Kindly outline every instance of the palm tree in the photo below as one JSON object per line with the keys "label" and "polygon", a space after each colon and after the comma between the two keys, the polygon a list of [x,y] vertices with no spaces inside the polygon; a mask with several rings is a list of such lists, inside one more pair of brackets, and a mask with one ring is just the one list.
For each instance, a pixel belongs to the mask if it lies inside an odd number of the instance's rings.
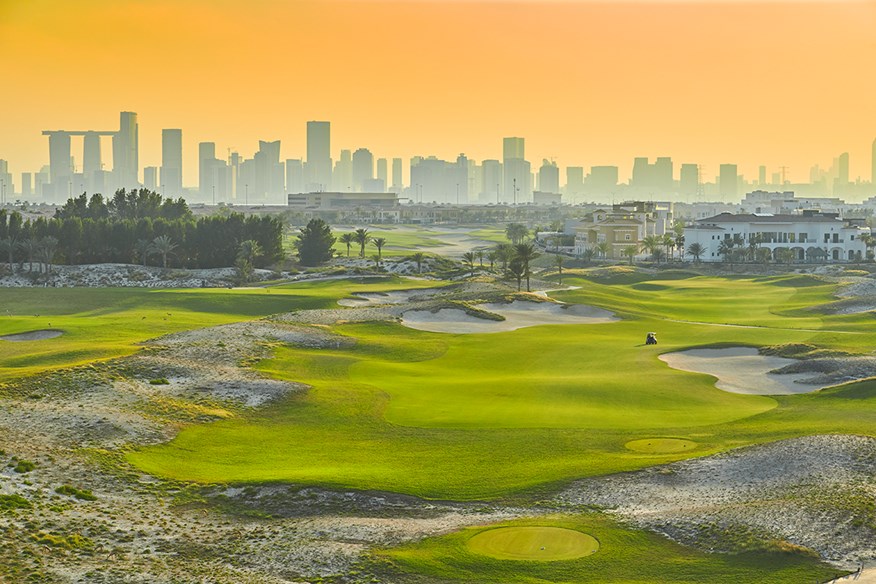
{"label": "palm tree", "polygon": [[356,242],[356,235],[353,233],[345,233],[340,236],[340,242],[346,245],[347,251],[347,257],[351,256],[350,255],[351,245]]}
{"label": "palm tree", "polygon": [[382,249],[386,242],[386,239],[382,237],[372,238],[371,243],[378,249],[378,256],[379,260],[382,259]]}
{"label": "palm tree", "polygon": [[705,252],[705,248],[699,243],[695,242],[690,245],[685,253],[693,257],[695,263],[699,263],[701,257]]}
{"label": "palm tree", "polygon": [[597,251],[592,247],[588,247],[583,250],[581,254],[581,259],[587,263],[591,262],[595,255]]}
{"label": "palm tree", "polygon": [[876,247],[876,237],[871,234],[865,234],[860,235],[860,239],[864,244],[866,248],[866,256],[868,260],[873,260],[873,248]]}
{"label": "palm tree", "polygon": [[167,269],[167,257],[173,250],[177,248],[177,243],[176,245],[168,235],[161,235],[154,239],[151,247],[153,252],[162,256],[162,264],[163,268]]}
{"label": "palm tree", "polygon": [[40,258],[46,265],[46,271],[50,274],[59,241],[58,239],[52,236],[45,236],[40,243]]}
{"label": "palm tree", "polygon": [[259,243],[254,240],[246,240],[240,243],[238,250],[236,266],[244,283],[248,282],[251,279],[254,272],[254,263],[257,257],[262,255],[263,251]]}
{"label": "palm tree", "polygon": [[522,279],[529,276],[529,272],[527,268],[519,258],[515,257],[509,262],[507,270],[510,276],[516,279],[518,292],[520,291]]}
{"label": "palm tree", "polygon": [[487,254],[487,258],[489,262],[489,267],[492,272],[495,263],[498,259],[498,255],[496,251],[494,250],[495,251],[491,251]]}
{"label": "palm tree", "polygon": [[776,252],[777,260],[789,264],[791,264],[795,258],[795,254],[793,250],[789,248],[779,248]]}
{"label": "palm tree", "polygon": [[562,273],[564,260],[563,256],[559,254],[555,254],[554,259],[554,264],[558,270],[559,278],[559,283],[562,284]]}
{"label": "palm tree", "polygon": [[507,243],[499,243],[495,248],[495,252],[497,256],[497,260],[501,262],[503,271],[507,269],[508,264],[514,256],[514,249],[512,245]]}
{"label": "palm tree", "polygon": [[638,247],[635,245],[630,245],[625,247],[621,250],[621,254],[628,257],[630,265],[633,265],[633,261],[638,252]]}
{"label": "palm tree", "polygon": [[506,228],[505,233],[507,238],[511,241],[512,245],[516,245],[521,243],[529,236],[529,230],[525,225],[518,223],[510,223]]}
{"label": "palm tree", "polygon": [[725,262],[732,264],[733,254],[735,245],[734,240],[730,239],[723,239],[720,243],[718,249],[719,255],[723,256]]}
{"label": "palm tree", "polygon": [[655,235],[650,235],[643,238],[641,242],[641,246],[642,250],[647,252],[652,255],[655,249],[659,248],[662,244],[662,239]]}
{"label": "palm tree", "polygon": [[475,252],[475,254],[479,260],[479,264],[482,269],[483,266],[483,262],[485,255],[484,249],[480,249]]}
{"label": "palm tree", "polygon": [[380,270],[381,262],[381,258],[379,254],[375,254],[371,256],[371,259],[375,261],[376,269]]}
{"label": "palm tree", "polygon": [[474,276],[474,264],[476,259],[476,255],[472,252],[465,252],[462,257],[465,264],[469,266],[471,276]]}
{"label": "palm tree", "polygon": [[515,252],[514,258],[522,263],[527,283],[527,292],[530,292],[530,263],[540,255],[536,250],[534,245],[531,243],[520,243],[513,247]]}
{"label": "palm tree", "polygon": [[416,252],[408,258],[416,262],[417,266],[418,273],[421,273],[422,264],[426,256],[423,252]]}
{"label": "palm tree", "polygon": [[142,239],[138,239],[134,246],[134,250],[138,259],[139,259],[145,268],[147,261],[148,257],[152,252],[152,244],[148,240]]}
{"label": "palm tree", "polygon": [[662,249],[658,247],[654,249],[651,253],[651,258],[655,263],[659,264],[661,260],[666,259],[666,252]]}
{"label": "palm tree", "polygon": [[604,241],[596,244],[595,249],[604,260],[611,250],[611,246],[608,242]]}
{"label": "palm tree", "polygon": [[663,235],[662,240],[662,244],[666,251],[667,256],[671,257],[670,259],[674,257],[675,239],[675,234],[667,232]]}
{"label": "palm tree", "polygon": [[355,231],[354,236],[354,241],[360,245],[360,257],[363,258],[365,257],[365,248],[366,244],[370,241],[371,237],[368,233],[368,230],[365,228],[360,228]]}

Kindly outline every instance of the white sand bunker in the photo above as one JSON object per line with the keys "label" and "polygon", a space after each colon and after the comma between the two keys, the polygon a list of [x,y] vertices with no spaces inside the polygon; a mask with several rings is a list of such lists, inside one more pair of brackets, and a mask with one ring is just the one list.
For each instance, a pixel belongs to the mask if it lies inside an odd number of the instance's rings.
{"label": "white sand bunker", "polygon": [[441,309],[436,312],[424,311],[406,311],[402,318],[402,324],[410,328],[432,332],[459,333],[463,334],[505,332],[527,327],[551,324],[594,324],[612,322],[618,320],[610,311],[584,305],[565,305],[548,302],[515,301],[508,304],[496,303],[480,304],[478,308],[503,316],[505,321],[489,320],[472,316],[460,309]]}
{"label": "white sand bunker", "polygon": [[756,348],[740,347],[718,349],[696,349],[660,355],[659,358],[673,368],[685,371],[709,374],[717,377],[716,387],[728,392],[757,395],[787,395],[813,392],[830,384],[810,384],[801,380],[811,377],[812,373],[787,374],[775,374],[769,372],[795,362],[795,360],[780,357],[760,355]]}
{"label": "white sand bunker", "polygon": [[416,297],[427,296],[440,290],[432,288],[433,289],[416,289],[392,291],[381,293],[357,293],[351,298],[347,298],[338,300],[338,305],[349,307],[356,307],[380,305],[395,304],[402,304],[416,299]]}
{"label": "white sand bunker", "polygon": [[63,333],[63,331],[57,330],[36,330],[22,333],[0,336],[0,340],[16,342],[33,341],[45,340],[60,337]]}

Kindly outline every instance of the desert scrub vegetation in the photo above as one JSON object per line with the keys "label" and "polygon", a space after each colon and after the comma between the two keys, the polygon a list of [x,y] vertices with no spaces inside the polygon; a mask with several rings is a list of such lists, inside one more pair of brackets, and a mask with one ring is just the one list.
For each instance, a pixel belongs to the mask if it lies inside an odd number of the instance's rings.
{"label": "desert scrub vegetation", "polygon": [[21,509],[28,509],[32,508],[32,504],[28,500],[21,496],[16,494],[0,494],[0,512]]}
{"label": "desert scrub vegetation", "polygon": [[67,549],[72,551],[77,550],[91,550],[94,546],[93,540],[78,533],[63,534],[55,532],[50,532],[40,531],[31,535],[31,539],[37,544],[51,547]]}
{"label": "desert scrub vegetation", "polygon": [[14,465],[13,470],[17,473],[22,474],[27,473],[32,471],[36,468],[36,464],[34,462],[25,460],[20,460]]}
{"label": "desert scrub vegetation", "polygon": [[55,492],[59,494],[73,497],[79,500],[94,501],[98,498],[90,490],[80,489],[66,484],[56,488]]}

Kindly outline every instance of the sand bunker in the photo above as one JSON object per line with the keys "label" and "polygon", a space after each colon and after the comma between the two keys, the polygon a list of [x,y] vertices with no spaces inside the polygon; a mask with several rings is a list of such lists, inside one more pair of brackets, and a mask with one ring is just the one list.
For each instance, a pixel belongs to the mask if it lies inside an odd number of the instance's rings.
{"label": "sand bunker", "polygon": [[528,526],[524,527],[506,527],[486,530],[476,535],[467,541],[467,547],[474,553],[502,560],[547,561],[570,560],[593,554],[599,549],[599,542],[592,536],[575,530],[556,527]]}
{"label": "sand bunker", "polygon": [[619,320],[609,311],[585,305],[565,305],[548,302],[513,301],[507,304],[497,303],[479,304],[478,308],[503,316],[505,321],[496,321],[471,316],[461,309],[441,309],[435,312],[425,311],[410,311],[403,313],[402,324],[410,328],[432,332],[457,333],[466,334],[504,332],[527,327],[551,324],[594,324],[612,322]]}
{"label": "sand bunker", "polygon": [[414,297],[427,296],[440,290],[438,289],[413,289],[407,290],[391,291],[383,293],[357,293],[351,298],[347,298],[338,300],[338,305],[349,307],[357,307],[377,305],[398,304],[402,304],[417,299]]}
{"label": "sand bunker", "polygon": [[796,374],[774,374],[769,372],[796,362],[792,359],[770,356],[760,355],[756,348],[740,347],[718,349],[696,349],[660,355],[659,358],[673,368],[685,371],[709,374],[717,377],[716,387],[728,392],[758,395],[783,395],[808,393],[825,387],[830,384],[809,384],[801,380],[812,376],[811,372]]}
{"label": "sand bunker", "polygon": [[63,331],[57,330],[36,330],[22,333],[0,336],[0,340],[16,342],[32,341],[45,340],[60,337],[63,333]]}

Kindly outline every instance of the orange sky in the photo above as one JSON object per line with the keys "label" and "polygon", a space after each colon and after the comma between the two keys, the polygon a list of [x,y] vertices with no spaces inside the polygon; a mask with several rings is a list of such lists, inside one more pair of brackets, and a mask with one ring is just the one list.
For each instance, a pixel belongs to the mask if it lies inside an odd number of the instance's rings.
{"label": "orange sky", "polygon": [[747,177],[755,176],[757,164],[788,165],[792,180],[806,180],[811,164],[826,166],[843,150],[851,153],[851,177],[870,176],[869,150],[876,132],[876,1],[779,2],[691,0],[683,2],[484,1],[365,0],[0,0],[0,116],[0,157],[9,160],[13,173],[35,170],[49,159],[44,129],[115,129],[121,109],[139,113],[141,166],[160,165],[160,129],[183,127],[186,185],[196,184],[196,142],[213,140],[222,154],[230,146],[250,158],[260,139],[282,139],[282,158],[304,157],[305,121],[324,118],[333,121],[333,157],[342,148],[369,147],[377,157],[428,155],[450,158],[462,152],[476,159],[500,158],[502,136],[526,136],[527,156],[537,167],[543,157],[554,157],[560,165],[618,164],[625,179],[634,156],[672,156],[675,161],[704,163],[706,178],[715,175],[721,162],[736,162]]}

